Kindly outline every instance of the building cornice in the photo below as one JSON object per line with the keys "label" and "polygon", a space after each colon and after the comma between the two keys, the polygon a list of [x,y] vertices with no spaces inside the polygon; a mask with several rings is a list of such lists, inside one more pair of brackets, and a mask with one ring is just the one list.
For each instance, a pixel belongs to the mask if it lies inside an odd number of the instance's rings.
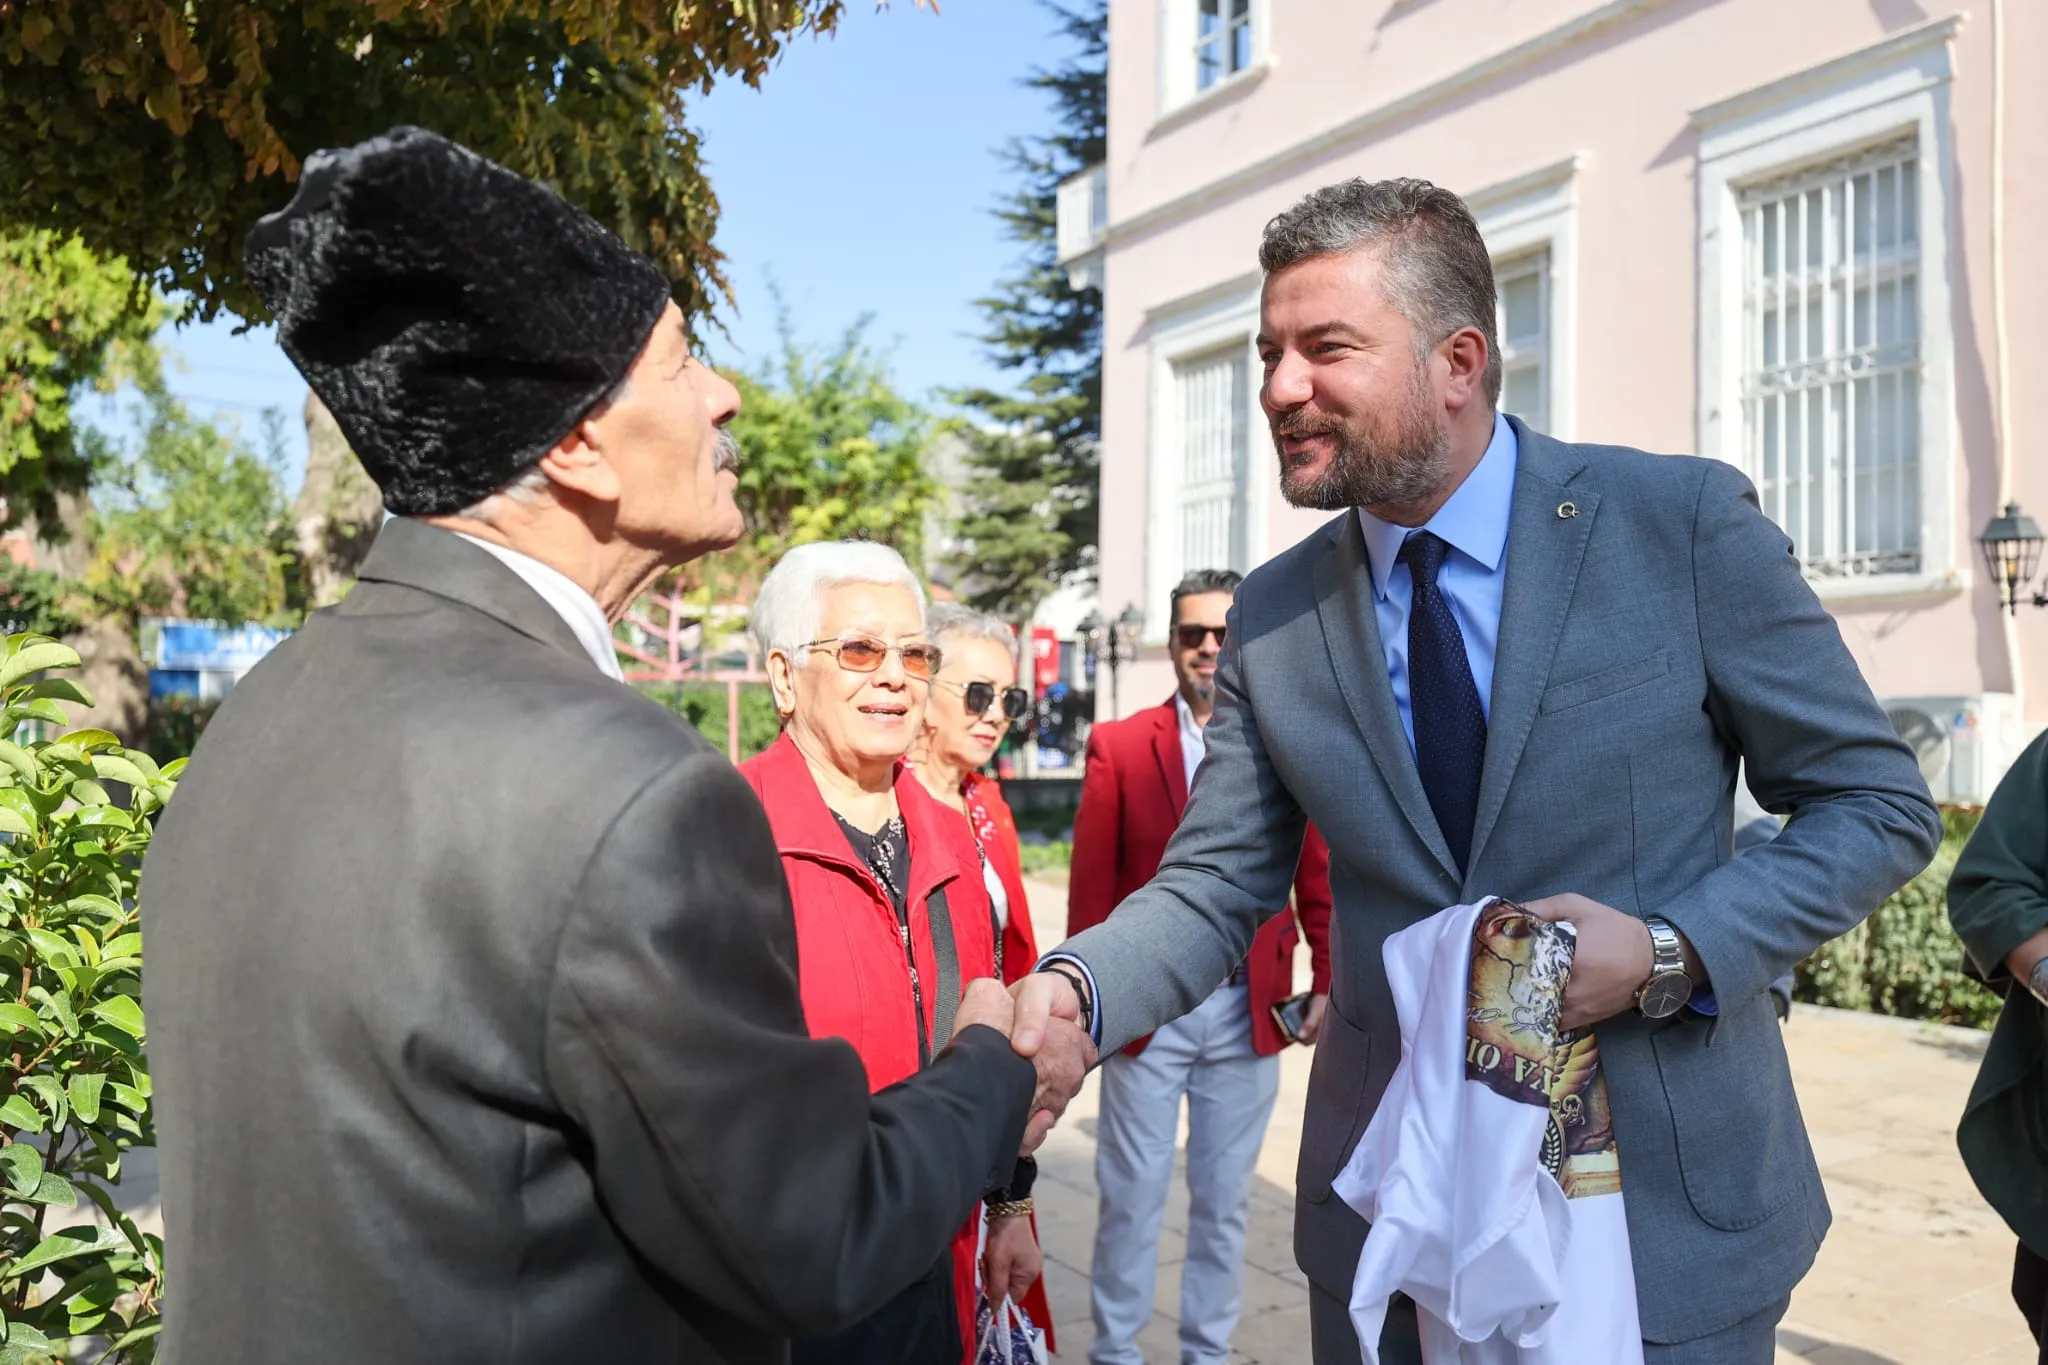
{"label": "building cornice", "polygon": [[1107,230],[1107,244],[1112,247],[1167,225],[1206,206],[1238,196],[1277,175],[1322,160],[1350,144],[1513,73],[1541,63],[1612,28],[1673,5],[1677,0],[1613,0],[1506,49],[1502,49],[1435,81],[1241,167],[1213,181],[1121,221],[1112,221]]}
{"label": "building cornice", "polygon": [[1816,91],[1849,85],[1875,73],[1899,66],[1913,57],[1939,52],[1945,65],[1933,78],[1948,79],[1954,74],[1949,47],[1968,16],[1964,11],[1917,25],[1869,46],[1690,111],[1691,124],[1705,131],[1796,102]]}

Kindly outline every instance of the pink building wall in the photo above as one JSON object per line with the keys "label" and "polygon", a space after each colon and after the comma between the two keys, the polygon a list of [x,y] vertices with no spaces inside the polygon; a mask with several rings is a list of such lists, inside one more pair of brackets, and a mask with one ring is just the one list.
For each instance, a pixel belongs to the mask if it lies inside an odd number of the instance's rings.
{"label": "pink building wall", "polygon": [[[1161,15],[1178,0],[1116,0],[1110,24],[1109,236],[1104,259],[1105,323],[1102,598],[1106,613],[1163,599],[1149,560],[1148,516],[1160,309],[1247,278],[1262,223],[1308,190],[1350,176],[1416,175],[1468,194],[1578,156],[1570,187],[1573,254],[1567,436],[1679,453],[1699,449],[1702,411],[1701,131],[1691,112],[1882,44],[1942,33],[1960,11],[1916,0],[1263,0],[1265,68],[1161,118],[1158,43]],[[1880,697],[2020,692],[2025,736],[2048,724],[2048,613],[2025,606],[2010,627],[1996,605],[1974,539],[1997,507],[1997,387],[1991,228],[1993,43],[1989,10],[1982,0],[1952,25],[1946,86],[1951,354],[1924,360],[1949,367],[1954,438],[1947,584],[1906,595],[1828,602]],[[2019,400],[2048,356],[2048,258],[2035,244],[2048,217],[2048,90],[2032,77],[2048,62],[2048,5],[2006,0],[2003,18],[2005,86],[2005,292],[2013,407],[2012,494],[2035,516],[2048,521],[2048,443]],[[1255,561],[1279,552],[1322,522],[1267,493],[1251,540]],[[1122,677],[1124,712],[1170,692],[1171,676],[1156,648]],[[1251,479],[1272,485],[1272,454],[1261,423],[1254,427]]]}

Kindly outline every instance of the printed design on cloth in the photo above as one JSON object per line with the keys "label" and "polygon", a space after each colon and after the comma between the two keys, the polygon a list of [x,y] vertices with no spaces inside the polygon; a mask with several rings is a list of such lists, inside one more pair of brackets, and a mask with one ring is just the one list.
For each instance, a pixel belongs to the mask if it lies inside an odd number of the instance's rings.
{"label": "printed design on cloth", "polygon": [[1560,1020],[1575,947],[1574,926],[1541,920],[1507,900],[1494,900],[1480,912],[1473,933],[1466,1049],[1466,1076],[1508,1100],[1548,1109],[1549,1118],[1540,1147],[1542,1163],[1569,1199],[1619,1193],[1621,1177],[1606,1086],[1594,1034],[1561,1030]]}

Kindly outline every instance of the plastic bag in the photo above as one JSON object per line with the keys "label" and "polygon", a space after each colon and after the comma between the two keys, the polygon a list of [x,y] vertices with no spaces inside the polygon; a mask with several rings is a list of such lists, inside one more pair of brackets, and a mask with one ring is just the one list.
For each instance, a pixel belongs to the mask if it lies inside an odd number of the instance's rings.
{"label": "plastic bag", "polygon": [[1007,1296],[999,1306],[993,1306],[985,1293],[978,1294],[977,1323],[976,1327],[978,1344],[974,1365],[1050,1365],[1043,1330],[1032,1323],[1027,1314]]}

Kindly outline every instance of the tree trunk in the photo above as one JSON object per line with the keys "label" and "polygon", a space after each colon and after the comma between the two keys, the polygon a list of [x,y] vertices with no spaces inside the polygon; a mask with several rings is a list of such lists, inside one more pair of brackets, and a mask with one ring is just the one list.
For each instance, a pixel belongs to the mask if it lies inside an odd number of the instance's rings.
{"label": "tree trunk", "polygon": [[382,496],[354,455],[334,418],[315,394],[308,392],[305,408],[309,452],[304,481],[292,512],[308,610],[333,604],[346,593],[383,520]]}
{"label": "tree trunk", "polygon": [[76,680],[94,700],[94,705],[73,716],[73,727],[94,726],[110,731],[131,747],[140,747],[147,724],[150,686],[148,668],[140,654],[137,623],[124,613],[94,619],[64,641],[79,653],[82,664]]}

